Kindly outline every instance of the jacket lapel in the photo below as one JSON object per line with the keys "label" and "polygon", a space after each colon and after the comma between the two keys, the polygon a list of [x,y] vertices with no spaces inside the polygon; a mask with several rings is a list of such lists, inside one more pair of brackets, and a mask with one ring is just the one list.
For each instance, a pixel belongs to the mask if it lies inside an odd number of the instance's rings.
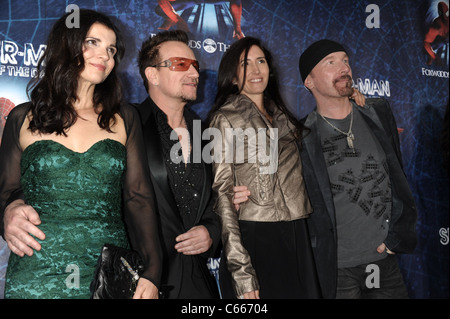
{"label": "jacket lapel", "polygon": [[153,107],[158,107],[148,98],[138,107],[141,114],[141,120],[143,124],[143,132],[146,145],[149,168],[153,179],[164,195],[164,199],[173,211],[177,212],[177,216],[179,216],[178,212],[168,180],[168,175],[164,161],[163,154],[154,113],[152,110]]}
{"label": "jacket lapel", "polygon": [[336,225],[334,205],[329,179],[328,172],[321,146],[321,139],[318,133],[317,120],[317,112],[311,112],[308,116],[304,124],[307,127],[311,129],[304,138],[303,143],[303,147],[305,147],[306,152],[309,157],[315,175],[320,184],[320,189],[327,207],[327,211],[333,225]]}
{"label": "jacket lapel", "polygon": [[[370,105],[366,104],[364,108],[358,107],[357,109],[362,115],[367,124],[371,129],[374,136],[382,147],[385,153],[386,158],[388,159],[388,163],[396,163],[400,160],[397,158],[398,154],[394,148],[396,144],[392,133],[389,128],[387,122],[388,122],[386,118],[381,119],[375,108]],[[379,114],[383,117],[384,114]]]}

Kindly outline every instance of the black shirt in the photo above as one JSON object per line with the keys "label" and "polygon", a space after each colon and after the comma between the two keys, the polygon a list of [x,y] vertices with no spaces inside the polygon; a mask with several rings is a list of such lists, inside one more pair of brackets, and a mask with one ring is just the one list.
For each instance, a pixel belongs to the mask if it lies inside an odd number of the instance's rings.
{"label": "black shirt", "polygon": [[[156,108],[156,120],[162,147],[163,155],[168,175],[169,183],[184,225],[187,230],[194,226],[197,214],[200,204],[200,197],[202,188],[203,174],[202,163],[194,163],[192,150],[190,151],[188,163],[184,163],[181,148],[178,144],[178,139],[173,140],[169,139],[173,129],[169,126],[166,114],[158,108]],[[188,112],[184,111],[184,116],[189,133],[190,141],[189,145],[193,145],[192,136],[193,138],[193,119]],[[178,154],[173,154],[173,158],[179,159],[176,161],[172,161],[170,153],[172,149],[178,150]]]}

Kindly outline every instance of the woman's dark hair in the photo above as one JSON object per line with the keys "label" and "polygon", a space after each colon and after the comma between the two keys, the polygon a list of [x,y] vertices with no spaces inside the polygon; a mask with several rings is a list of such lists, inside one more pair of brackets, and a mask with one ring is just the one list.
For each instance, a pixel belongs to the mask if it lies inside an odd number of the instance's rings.
{"label": "woman's dark hair", "polygon": [[37,66],[37,76],[31,80],[27,87],[28,94],[31,101],[31,119],[29,128],[33,132],[37,131],[47,134],[55,133],[65,135],[65,131],[73,125],[78,117],[73,105],[77,100],[77,90],[79,76],[85,66],[83,56],[83,44],[89,30],[94,23],[99,23],[114,31],[116,38],[116,44],[117,52],[114,57],[115,66],[104,82],[96,85],[93,98],[94,108],[102,107],[98,119],[98,123],[101,128],[111,132],[110,125],[115,122],[115,116],[119,111],[122,98],[122,88],[116,72],[118,65],[124,54],[125,48],[119,31],[107,16],[93,10],[79,9],[79,27],[68,27],[65,22],[71,13],[65,14],[56,22],[52,28],[47,41],[47,47]]}
{"label": "woman's dark hair", "polygon": [[[221,61],[218,72],[218,85],[217,92],[214,104],[208,115],[209,122],[213,114],[223,106],[231,95],[239,95],[243,88],[245,81],[247,65],[244,63],[243,80],[242,87],[238,87],[234,82],[237,77],[237,72],[240,62],[241,55],[244,51],[244,60],[246,60],[250,49],[254,45],[258,46],[263,52],[269,68],[269,77],[267,86],[264,92],[264,105],[267,106],[271,101],[286,115],[288,119],[297,129],[295,133],[296,137],[300,138],[304,127],[292,114],[287,108],[280,94],[277,74],[271,53],[264,47],[259,39],[251,37],[245,37],[235,42],[228,48]],[[270,115],[271,111],[266,106],[266,110]]]}
{"label": "woman's dark hair", "polygon": [[163,61],[160,61],[159,49],[164,42],[171,41],[176,41],[181,42],[188,45],[189,39],[188,35],[185,31],[179,30],[172,30],[170,31],[164,31],[159,33],[143,42],[138,58],[138,65],[140,74],[143,80],[144,85],[147,92],[149,88],[147,79],[145,73],[146,68],[153,65]]}

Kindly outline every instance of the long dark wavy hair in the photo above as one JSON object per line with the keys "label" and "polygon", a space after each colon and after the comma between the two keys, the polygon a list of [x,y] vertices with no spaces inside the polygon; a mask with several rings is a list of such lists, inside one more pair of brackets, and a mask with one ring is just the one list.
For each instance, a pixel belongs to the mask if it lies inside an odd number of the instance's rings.
{"label": "long dark wavy hair", "polygon": [[[219,66],[218,75],[218,86],[214,104],[208,115],[208,121],[209,123],[214,113],[220,109],[231,95],[238,95],[242,92],[246,76],[247,65],[244,63],[244,75],[242,88],[233,83],[237,77],[237,72],[240,62],[241,55],[244,51],[244,59],[246,60],[251,47],[255,45],[259,47],[263,52],[269,68],[269,77],[267,86],[264,92],[264,105],[268,106],[271,100],[287,117],[290,122],[296,126],[295,136],[300,140],[304,127],[293,115],[288,109],[282,98],[279,90],[278,77],[271,53],[264,47],[259,39],[252,37],[245,37],[233,43],[224,55]],[[272,115],[270,110],[266,106],[266,111]]]}
{"label": "long dark wavy hair", "polygon": [[111,132],[110,126],[115,123],[115,114],[119,114],[120,105],[122,100],[122,88],[116,71],[118,65],[124,54],[125,48],[119,31],[107,16],[93,10],[79,9],[79,27],[66,27],[66,20],[71,13],[67,13],[58,20],[52,28],[47,41],[47,47],[37,66],[37,76],[30,81],[27,87],[28,94],[31,101],[31,118],[29,129],[33,132],[37,131],[46,134],[56,133],[58,135],[66,135],[65,131],[75,123],[78,117],[73,105],[77,100],[77,89],[79,76],[85,66],[83,55],[83,44],[89,30],[94,23],[100,23],[115,32],[117,52],[114,57],[115,66],[105,81],[95,86],[93,101],[96,110],[101,106],[98,118],[98,123],[101,128]]}

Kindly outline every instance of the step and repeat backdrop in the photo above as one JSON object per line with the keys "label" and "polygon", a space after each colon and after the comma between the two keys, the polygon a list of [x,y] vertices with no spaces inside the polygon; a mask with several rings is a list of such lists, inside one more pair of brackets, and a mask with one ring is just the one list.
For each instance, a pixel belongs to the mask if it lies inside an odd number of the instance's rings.
{"label": "step and repeat backdrop", "polygon": [[[302,118],[315,108],[315,101],[303,86],[298,69],[298,57],[307,46],[318,39],[327,38],[343,43],[348,49],[354,77],[354,84],[366,97],[385,98],[390,102],[398,124],[405,171],[415,196],[419,214],[417,226],[418,246],[413,254],[398,256],[399,261],[411,298],[449,298],[449,176],[443,151],[448,148],[448,141],[443,138],[449,124],[443,120],[448,110],[449,88],[448,1],[421,0],[357,0],[242,0],[226,1],[174,0],[168,1],[146,0],[91,0],[69,1],[35,0],[0,0],[0,139],[8,114],[16,105],[28,101],[26,86],[32,76],[36,76],[36,64],[46,48],[46,38],[54,22],[65,13],[81,8],[98,10],[112,17],[126,37],[126,56],[120,67],[120,74],[125,87],[126,99],[131,102],[141,102],[147,96],[138,72],[136,57],[142,41],[162,30],[181,28],[189,32],[189,44],[200,62],[201,67],[198,100],[190,106],[203,119],[212,105],[216,91],[217,70],[222,56],[238,35],[259,37],[273,53],[280,72],[280,81],[286,102],[297,117]],[[2,298],[9,251],[5,242],[0,238],[0,298]],[[220,260],[213,259],[209,265],[211,270],[216,276]],[[229,9],[232,4],[242,5],[242,12]]]}

